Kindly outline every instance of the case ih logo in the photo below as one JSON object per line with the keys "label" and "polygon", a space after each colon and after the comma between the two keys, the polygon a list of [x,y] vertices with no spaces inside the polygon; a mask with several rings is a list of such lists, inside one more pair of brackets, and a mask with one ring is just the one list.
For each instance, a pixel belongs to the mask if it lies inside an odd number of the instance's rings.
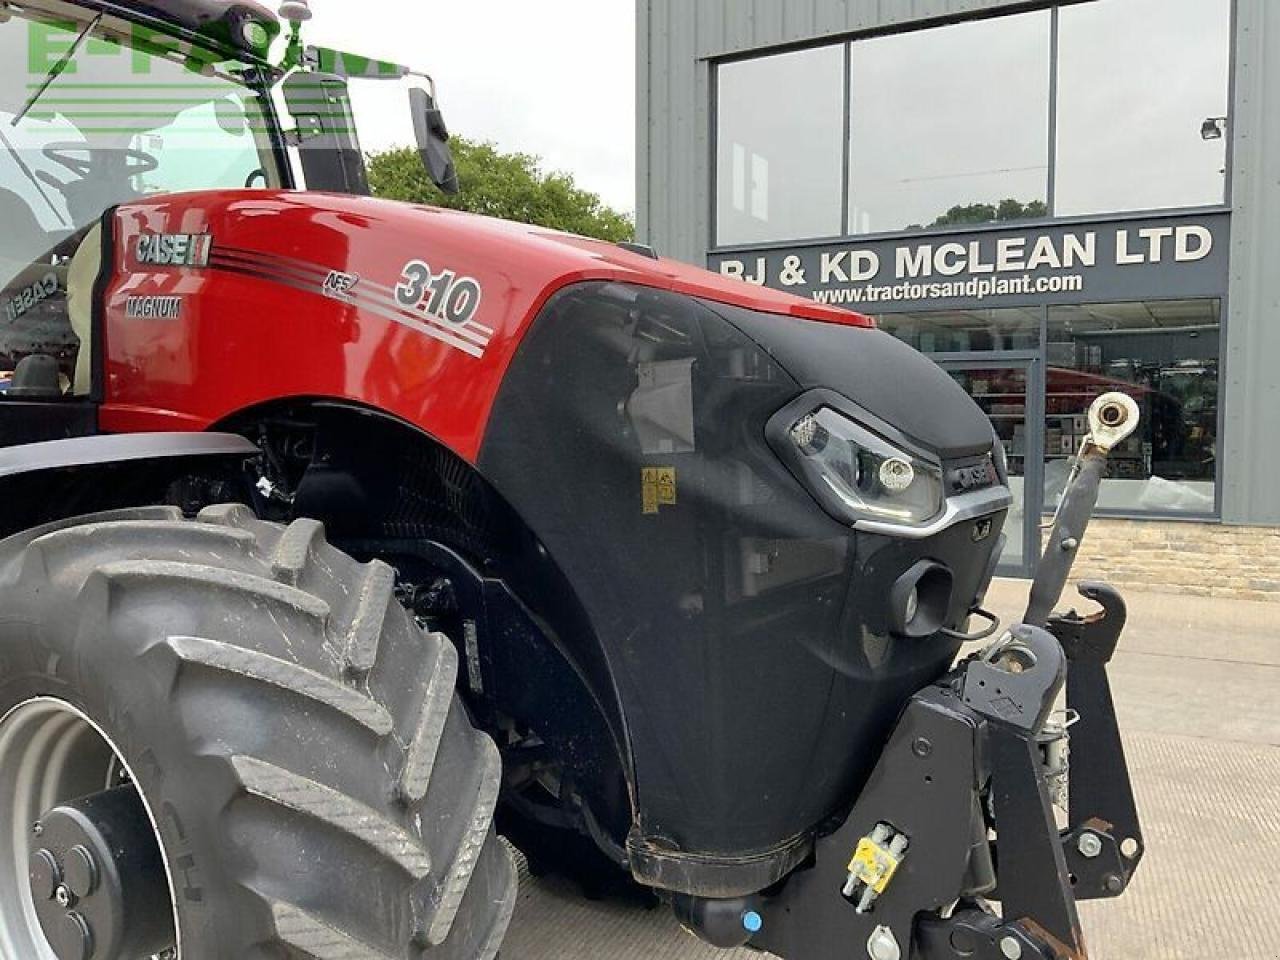
{"label": "case ih logo", "polygon": [[949,475],[952,491],[956,493],[964,493],[977,489],[993,486],[999,482],[998,474],[993,461],[988,457],[981,462],[976,464],[954,468]]}
{"label": "case ih logo", "polygon": [[213,239],[211,234],[142,234],[137,239],[135,251],[136,262],[141,265],[191,267],[207,267],[209,262]]}

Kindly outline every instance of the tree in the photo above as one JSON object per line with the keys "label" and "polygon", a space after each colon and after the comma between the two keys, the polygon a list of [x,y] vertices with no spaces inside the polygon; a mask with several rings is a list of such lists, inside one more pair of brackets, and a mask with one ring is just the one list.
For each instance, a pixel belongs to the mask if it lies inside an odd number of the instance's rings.
{"label": "tree", "polygon": [[538,225],[613,242],[634,239],[634,225],[630,216],[606,206],[597,195],[578,187],[570,174],[560,172],[544,173],[539,158],[528,154],[501,152],[494,144],[453,136],[450,141],[462,191],[453,197],[443,193],[431,183],[415,149],[401,148],[375,154],[369,158],[370,184],[376,196],[461,210]]}
{"label": "tree", "polygon": [[998,222],[1006,222],[1047,217],[1047,208],[1044,202],[1036,200],[1024,203],[1012,198],[1008,198],[995,205],[988,203],[976,203],[954,206],[930,224],[931,227]]}

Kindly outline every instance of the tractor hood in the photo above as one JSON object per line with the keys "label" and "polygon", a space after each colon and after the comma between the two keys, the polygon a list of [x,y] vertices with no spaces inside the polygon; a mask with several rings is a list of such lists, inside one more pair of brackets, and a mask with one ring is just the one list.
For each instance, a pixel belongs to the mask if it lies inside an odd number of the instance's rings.
{"label": "tractor hood", "polygon": [[[204,430],[288,397],[347,402],[399,420],[454,454],[450,475],[478,477],[509,506],[565,585],[565,614],[530,577],[534,563],[492,567],[555,634],[575,664],[604,663],[591,682],[598,701],[617,704],[635,791],[629,848],[635,874],[673,890],[728,896],[768,887],[805,856],[813,830],[852,801],[909,697],[948,669],[960,644],[938,627],[959,627],[990,576],[1009,499],[995,463],[992,430],[974,405],[936,365],[880,332],[864,317],[602,243],[445,210],[346,196],[244,190],[148,198],[110,211],[104,292],[104,431]],[[451,481],[438,508],[471,523],[463,488]]]}
{"label": "tractor hood", "polygon": [[800,385],[808,389],[828,389],[855,401],[860,407],[947,461],[987,453],[993,444],[990,421],[958,384],[920,353],[881,330],[866,330],[854,338],[838,326],[810,323],[739,307],[721,306],[722,314],[774,357]]}
{"label": "tractor hood", "polygon": [[[598,241],[451,210],[345,195],[258,190],[190,193],[138,200],[112,211],[116,282],[109,292],[108,313],[118,321],[109,340],[107,421],[121,428],[167,429],[167,424],[144,418],[143,409],[157,409],[154,383],[176,377],[172,364],[143,381],[131,371],[158,360],[156,339],[171,340],[170,349],[185,357],[194,338],[183,327],[224,338],[243,323],[242,337],[263,345],[262,356],[293,356],[294,363],[272,366],[269,378],[246,377],[228,357],[202,358],[203,379],[220,386],[195,393],[198,417],[212,423],[276,395],[331,396],[372,404],[422,428],[466,460],[475,462],[500,384],[535,315],[557,291],[579,282],[609,281],[687,296],[702,301],[853,330],[872,328],[869,318]],[[127,322],[130,306],[165,302],[182,313],[183,325],[162,329]],[[270,323],[257,323],[243,314],[246,303]],[[341,356],[331,348],[345,337],[355,338]],[[114,404],[130,409],[128,418],[115,419]]]}
{"label": "tractor hood", "polygon": [[[939,367],[877,329],[817,322],[615,281],[587,281],[564,287],[539,311],[503,383],[479,460],[480,470],[532,529],[580,599],[607,660],[622,707],[634,768],[636,816],[627,844],[635,875],[656,885],[703,897],[758,892],[802,861],[813,830],[857,794],[908,697],[949,669],[960,643],[937,628],[960,626],[990,577],[1008,502],[993,459],[993,431],[983,415]],[[911,503],[911,488],[955,476],[969,478],[912,527],[856,518],[830,496],[832,484],[851,483],[890,519]],[[877,475],[897,481],[895,470],[918,471],[900,499],[877,490]],[[800,435],[827,468],[820,476],[804,461]],[[814,414],[831,417],[831,437],[818,443]],[[924,614],[899,609],[914,589]],[[554,626],[556,610],[538,610]]]}

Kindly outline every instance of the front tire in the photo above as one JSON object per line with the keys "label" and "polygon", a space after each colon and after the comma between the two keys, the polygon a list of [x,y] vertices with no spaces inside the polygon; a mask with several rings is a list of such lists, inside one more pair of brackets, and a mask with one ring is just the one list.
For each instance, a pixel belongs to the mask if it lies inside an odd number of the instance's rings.
{"label": "front tire", "polygon": [[[425,635],[393,598],[394,571],[379,562],[361,566],[326,543],[319,523],[303,519],[286,528],[260,521],[245,507],[214,507],[189,522],[174,508],[148,508],[57,523],[0,542],[0,752],[26,769],[42,768],[35,750],[60,738],[65,777],[0,777],[0,836],[29,837],[32,810],[78,799],[86,784],[117,774],[137,789],[153,824],[172,900],[179,960],[274,958],[329,960],[493,960],[510,919],[516,891],[514,866],[491,826],[501,778],[497,748],[473,728],[454,690],[458,653],[442,634]],[[22,891],[0,901],[0,956],[53,960],[58,957],[31,927],[29,848],[1,865],[0,891]],[[32,704],[64,705],[59,732],[35,727],[59,711],[29,709]],[[80,756],[92,766],[109,757],[110,769],[77,771],[65,758]]]}

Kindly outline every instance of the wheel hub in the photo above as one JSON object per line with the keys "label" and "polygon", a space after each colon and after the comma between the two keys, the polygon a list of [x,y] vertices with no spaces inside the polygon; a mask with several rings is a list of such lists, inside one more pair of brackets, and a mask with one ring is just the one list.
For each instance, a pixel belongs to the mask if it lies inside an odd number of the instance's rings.
{"label": "wheel hub", "polygon": [[157,954],[175,941],[162,858],[139,794],[131,784],[52,808],[33,829],[34,841],[28,865],[32,901],[40,926],[59,960],[125,960]]}
{"label": "wheel hub", "polygon": [[151,804],[122,754],[101,727],[67,700],[39,696],[0,713],[0,848],[6,855],[0,857],[0,957],[15,960],[132,960],[180,957],[172,884]]}

